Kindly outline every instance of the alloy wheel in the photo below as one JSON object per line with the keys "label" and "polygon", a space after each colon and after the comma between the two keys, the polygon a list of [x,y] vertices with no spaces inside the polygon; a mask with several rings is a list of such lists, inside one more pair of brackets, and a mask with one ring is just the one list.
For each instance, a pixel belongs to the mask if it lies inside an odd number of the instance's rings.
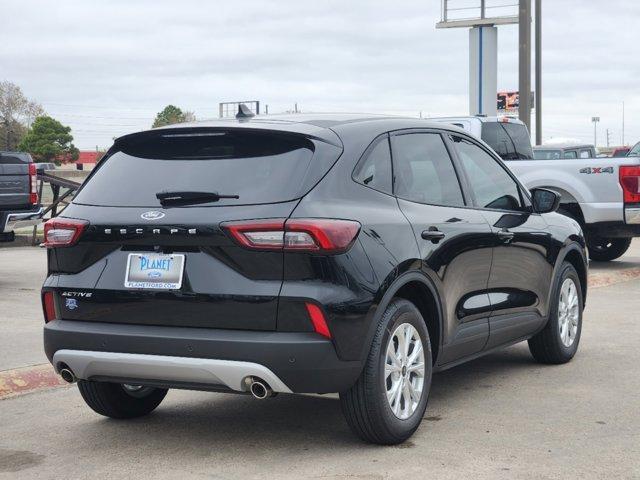
{"label": "alloy wheel", "polygon": [[558,310],[558,322],[560,338],[565,347],[570,347],[574,342],[578,331],[579,315],[579,298],[575,282],[570,278],[566,278],[562,284],[560,294]]}
{"label": "alloy wheel", "polygon": [[414,326],[408,323],[404,323],[397,327],[389,338],[386,350],[385,370],[384,377],[387,401],[394,415],[401,420],[410,418],[418,407],[423,393],[425,376],[425,358],[422,340]]}

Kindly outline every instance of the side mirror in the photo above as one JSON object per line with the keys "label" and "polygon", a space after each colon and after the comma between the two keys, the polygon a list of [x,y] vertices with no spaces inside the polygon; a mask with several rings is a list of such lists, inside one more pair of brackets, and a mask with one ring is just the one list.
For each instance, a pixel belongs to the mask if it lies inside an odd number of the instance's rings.
{"label": "side mirror", "polygon": [[561,195],[554,191],[542,188],[535,188],[531,190],[533,202],[533,210],[538,213],[548,213],[556,211],[560,205]]}

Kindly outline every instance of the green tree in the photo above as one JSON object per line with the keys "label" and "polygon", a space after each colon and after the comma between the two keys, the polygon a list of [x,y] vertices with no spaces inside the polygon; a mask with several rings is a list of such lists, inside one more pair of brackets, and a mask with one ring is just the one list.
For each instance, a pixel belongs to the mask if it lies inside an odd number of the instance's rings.
{"label": "green tree", "polygon": [[54,161],[57,164],[65,162],[77,160],[79,152],[72,142],[71,128],[63,125],[56,120],[48,116],[41,116],[36,118],[31,127],[18,146],[18,149],[30,153],[37,161],[46,162]]}
{"label": "green tree", "polygon": [[162,111],[157,114],[152,126],[152,128],[155,128],[173,124],[195,121],[195,116],[193,112],[180,110],[182,109],[173,105],[167,105]]}

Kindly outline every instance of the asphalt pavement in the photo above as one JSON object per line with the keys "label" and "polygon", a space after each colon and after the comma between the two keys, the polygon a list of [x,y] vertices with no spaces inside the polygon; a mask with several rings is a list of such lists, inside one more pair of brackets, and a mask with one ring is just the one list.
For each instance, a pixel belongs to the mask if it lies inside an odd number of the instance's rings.
{"label": "asphalt pavement", "polygon": [[[640,478],[640,347],[640,324],[637,320],[640,303],[640,246],[637,241],[622,260],[591,268],[591,282],[580,348],[573,362],[558,367],[535,364],[523,343],[434,376],[430,401],[423,424],[411,440],[395,448],[364,445],[349,432],[335,396],[304,396],[282,395],[261,402],[245,396],[171,390],[160,408],[148,417],[131,421],[117,421],[99,417],[85,406],[75,386],[46,387],[0,399],[0,478],[57,478],[216,479],[239,478],[391,479],[422,478],[452,479],[577,478]],[[41,346],[42,317],[38,290],[45,273],[45,251],[34,248],[1,248],[0,261],[0,374],[15,369],[32,370],[46,361]]]}

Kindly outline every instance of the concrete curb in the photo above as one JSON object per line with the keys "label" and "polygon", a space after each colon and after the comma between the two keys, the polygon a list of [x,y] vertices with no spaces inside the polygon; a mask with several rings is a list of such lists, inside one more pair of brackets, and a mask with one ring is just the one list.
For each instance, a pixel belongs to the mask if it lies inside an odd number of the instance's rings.
{"label": "concrete curb", "polygon": [[599,288],[633,280],[640,277],[640,267],[636,267],[612,272],[606,272],[590,273],[588,284],[589,288]]}
{"label": "concrete curb", "polygon": [[0,371],[0,400],[36,391],[59,387],[68,386],[55,372],[50,364],[41,364],[12,370]]}

